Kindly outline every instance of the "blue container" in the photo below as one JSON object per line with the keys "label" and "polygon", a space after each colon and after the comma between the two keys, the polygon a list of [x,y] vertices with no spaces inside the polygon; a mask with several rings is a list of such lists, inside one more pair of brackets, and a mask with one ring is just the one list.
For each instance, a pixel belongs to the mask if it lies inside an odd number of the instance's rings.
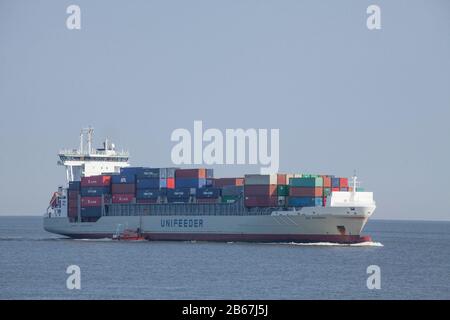
{"label": "blue container", "polygon": [[110,187],[84,187],[82,188],[81,189],[81,196],[99,196],[112,193]]}
{"label": "blue container", "polygon": [[137,191],[136,198],[139,199],[154,199],[159,198],[157,197],[161,195],[161,191],[158,189],[138,189]]}
{"label": "blue container", "polygon": [[69,184],[69,190],[80,190],[81,185],[80,181],[70,181]]}
{"label": "blue container", "polygon": [[100,217],[102,214],[102,207],[81,207],[80,213],[81,215],[81,217]]}
{"label": "blue container", "polygon": [[338,178],[331,178],[331,184],[333,188],[338,188],[340,185],[340,179]]}
{"label": "blue container", "polygon": [[[138,178],[136,184],[138,189],[157,189],[161,188],[161,180],[163,179],[157,178]],[[166,180],[164,178],[164,187],[166,186],[165,183]]]}
{"label": "blue container", "polygon": [[209,198],[216,199],[220,196],[220,189],[218,188],[201,188],[196,190],[196,197],[200,199],[205,199]]}
{"label": "blue container", "polygon": [[290,206],[299,207],[309,207],[322,206],[323,203],[322,198],[318,197],[289,197],[288,201],[288,205]]}
{"label": "blue container", "polygon": [[165,174],[164,169],[160,168],[141,168],[141,170],[140,171],[136,173],[136,177],[139,178],[160,178],[164,176]]}
{"label": "blue container", "polygon": [[115,184],[128,184],[135,183],[135,175],[132,173],[122,173],[119,175],[112,175],[112,183]]}
{"label": "blue container", "polygon": [[214,170],[212,169],[206,169],[206,178],[209,179],[215,178],[214,177]]}
{"label": "blue container", "polygon": [[120,169],[120,174],[131,174],[135,175],[139,173],[143,168],[144,167],[124,167]]}
{"label": "blue container", "polygon": [[168,199],[179,198],[189,198],[190,196],[190,188],[178,188],[174,189],[167,189],[167,197]]}
{"label": "blue container", "polygon": [[214,179],[207,178],[206,181],[206,182],[205,186],[208,187],[212,187],[214,184]]}
{"label": "blue container", "polygon": [[205,186],[206,186],[206,179],[204,178],[177,178],[175,181],[175,187],[178,188],[201,188]]}

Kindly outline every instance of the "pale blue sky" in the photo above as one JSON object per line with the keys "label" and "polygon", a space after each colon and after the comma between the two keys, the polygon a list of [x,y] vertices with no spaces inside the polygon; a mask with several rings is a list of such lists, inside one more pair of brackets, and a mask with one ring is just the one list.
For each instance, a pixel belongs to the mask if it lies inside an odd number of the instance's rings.
{"label": "pale blue sky", "polygon": [[[197,0],[183,1],[38,1],[0,0],[0,214],[43,214],[51,194],[64,180],[64,168],[56,166],[58,148],[77,146],[79,130],[82,126],[93,125],[98,143],[106,135],[131,152],[133,165],[170,166],[171,132],[178,127],[192,129],[194,120],[202,120],[206,128],[280,128],[280,171],[327,173],[348,176],[356,169],[365,188],[373,191],[377,202],[376,218],[409,219],[450,219],[450,147],[450,1],[361,1],[240,0],[226,1]],[[79,32],[66,30],[66,7],[71,4],[79,4],[82,11],[82,28]],[[370,32],[366,27],[366,7],[377,3],[382,9],[382,30]],[[259,171],[256,167],[216,166],[217,175],[234,175]]]}

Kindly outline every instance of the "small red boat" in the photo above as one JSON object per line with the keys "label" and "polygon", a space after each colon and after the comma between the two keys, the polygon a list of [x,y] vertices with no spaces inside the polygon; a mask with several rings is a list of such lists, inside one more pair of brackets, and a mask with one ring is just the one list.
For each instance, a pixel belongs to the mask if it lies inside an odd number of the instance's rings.
{"label": "small red boat", "polygon": [[126,229],[121,232],[117,232],[114,234],[112,239],[115,240],[135,241],[142,241],[146,239],[140,234],[140,230],[135,231],[128,229]]}

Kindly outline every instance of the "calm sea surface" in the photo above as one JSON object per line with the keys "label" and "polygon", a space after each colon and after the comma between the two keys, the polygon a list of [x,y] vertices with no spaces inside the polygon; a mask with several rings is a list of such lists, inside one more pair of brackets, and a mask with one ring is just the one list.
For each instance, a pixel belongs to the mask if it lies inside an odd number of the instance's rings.
{"label": "calm sea surface", "polygon": [[[450,222],[370,221],[363,232],[373,237],[374,243],[364,246],[277,244],[164,242],[117,242],[109,240],[71,240],[43,231],[41,217],[0,217],[0,299],[450,299]],[[67,290],[66,285],[66,268],[70,265],[78,265],[81,270],[81,290]],[[366,285],[367,275],[366,270],[369,265],[378,265],[381,269],[381,290],[369,290]]]}

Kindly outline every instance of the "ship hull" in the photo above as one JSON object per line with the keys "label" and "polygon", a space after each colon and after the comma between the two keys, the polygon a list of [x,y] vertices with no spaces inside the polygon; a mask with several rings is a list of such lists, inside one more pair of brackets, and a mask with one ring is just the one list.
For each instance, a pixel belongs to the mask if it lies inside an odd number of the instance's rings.
{"label": "ship hull", "polygon": [[104,216],[95,222],[70,223],[68,219],[63,217],[44,218],[44,227],[47,231],[74,238],[94,239],[103,238],[111,238],[119,226],[133,230],[139,229],[145,239],[157,241],[211,241],[236,242],[309,242],[356,243],[370,241],[370,237],[364,237],[360,235],[363,228],[374,208],[369,207],[348,208],[344,207],[336,208],[324,207],[322,208],[308,209],[296,212],[274,212],[270,215],[219,216],[209,215],[117,216]]}

